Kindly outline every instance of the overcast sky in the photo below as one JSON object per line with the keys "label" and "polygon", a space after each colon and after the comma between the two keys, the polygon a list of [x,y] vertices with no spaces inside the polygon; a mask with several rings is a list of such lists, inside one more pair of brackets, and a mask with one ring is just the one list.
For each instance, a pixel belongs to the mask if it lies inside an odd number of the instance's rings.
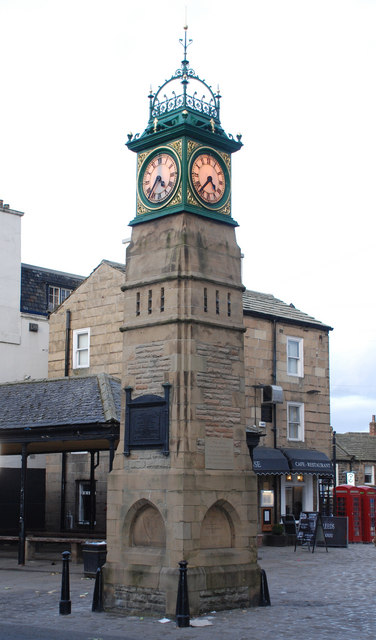
{"label": "overcast sky", "polygon": [[187,53],[192,68],[216,89],[219,83],[222,95],[221,122],[227,133],[242,133],[244,146],[233,158],[233,216],[240,225],[236,234],[244,256],[243,281],[247,288],[274,295],[335,328],[330,337],[331,365],[331,423],[338,432],[366,430],[376,407],[375,257],[376,161],[376,0],[142,0],[0,0],[0,200],[25,213],[22,222],[22,262],[87,276],[103,258],[124,262],[123,240],[131,235],[128,223],[135,215],[136,156],[124,147],[128,132],[142,132],[147,124],[149,86],[156,88],[180,66],[186,5],[191,43]]}

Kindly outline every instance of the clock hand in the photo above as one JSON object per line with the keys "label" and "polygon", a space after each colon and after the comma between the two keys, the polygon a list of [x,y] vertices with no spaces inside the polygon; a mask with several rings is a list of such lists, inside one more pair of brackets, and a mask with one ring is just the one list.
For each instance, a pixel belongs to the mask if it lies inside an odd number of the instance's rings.
{"label": "clock hand", "polygon": [[153,186],[150,192],[149,197],[151,197],[157,184],[158,183],[162,180],[160,175],[157,175],[154,182]]}
{"label": "clock hand", "polygon": [[213,180],[212,176],[209,175],[206,181],[202,187],[200,188],[199,192],[203,191],[204,188],[210,183],[212,185],[214,192],[216,189],[216,188],[213,182]]}

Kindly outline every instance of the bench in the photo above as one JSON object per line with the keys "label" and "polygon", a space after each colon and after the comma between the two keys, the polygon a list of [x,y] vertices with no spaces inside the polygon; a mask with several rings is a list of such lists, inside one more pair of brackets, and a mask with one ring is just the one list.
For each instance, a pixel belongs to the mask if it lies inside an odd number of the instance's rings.
{"label": "bench", "polygon": [[17,542],[19,541],[19,537],[18,536],[10,535],[0,535],[0,543],[3,542]]}
{"label": "bench", "polygon": [[35,556],[35,554],[37,543],[49,543],[70,545],[71,555],[71,561],[76,564],[81,556],[80,549],[81,551],[81,545],[86,541],[82,538],[64,537],[29,536],[26,536],[25,553],[25,561],[32,560]]}

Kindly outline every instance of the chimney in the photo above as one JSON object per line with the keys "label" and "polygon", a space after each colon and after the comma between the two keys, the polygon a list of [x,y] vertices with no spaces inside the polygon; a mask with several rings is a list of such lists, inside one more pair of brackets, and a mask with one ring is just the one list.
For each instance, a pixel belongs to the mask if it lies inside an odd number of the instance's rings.
{"label": "chimney", "polygon": [[376,436],[376,419],[375,421],[376,416],[374,415],[372,415],[372,420],[369,425],[369,434],[372,436]]}

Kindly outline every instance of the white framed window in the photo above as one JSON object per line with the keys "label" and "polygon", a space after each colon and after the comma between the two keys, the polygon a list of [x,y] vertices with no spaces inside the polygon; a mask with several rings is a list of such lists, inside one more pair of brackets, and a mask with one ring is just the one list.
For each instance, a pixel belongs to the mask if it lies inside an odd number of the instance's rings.
{"label": "white framed window", "polygon": [[81,368],[85,368],[89,367],[90,361],[90,329],[88,328],[73,330],[73,369]]}
{"label": "white framed window", "polygon": [[367,465],[367,463],[364,467],[364,483],[367,484],[374,484],[374,466],[372,465]]}
{"label": "white framed window", "polygon": [[287,405],[287,434],[288,440],[295,441],[304,441],[304,404],[298,403],[289,402]]}
{"label": "white framed window", "polygon": [[304,377],[303,347],[303,338],[287,337],[287,371],[288,375],[300,377]]}
{"label": "white framed window", "polygon": [[77,480],[76,483],[76,514],[77,521],[79,525],[90,525],[91,521],[92,512],[91,485],[89,480]]}
{"label": "white framed window", "polygon": [[52,311],[63,302],[70,295],[72,291],[71,289],[57,287],[49,285],[48,290],[48,311]]}

